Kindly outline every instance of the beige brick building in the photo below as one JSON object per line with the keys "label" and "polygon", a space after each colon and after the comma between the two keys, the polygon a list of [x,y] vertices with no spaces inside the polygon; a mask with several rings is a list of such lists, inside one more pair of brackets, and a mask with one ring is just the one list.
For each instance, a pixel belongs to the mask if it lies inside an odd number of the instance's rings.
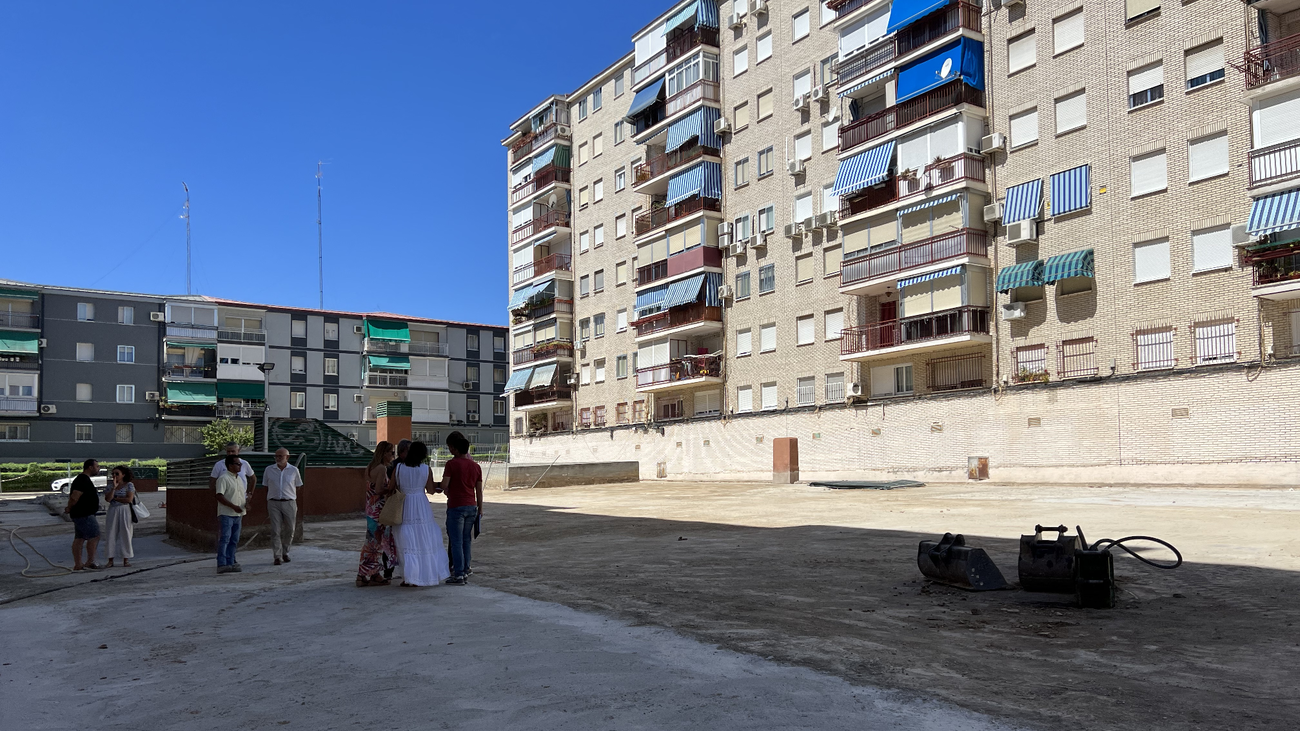
{"label": "beige brick building", "polygon": [[[696,0],[674,4],[633,36],[629,53],[571,94],[550,97],[517,121],[503,143],[509,150],[514,411],[511,418],[517,456],[542,458],[581,442],[573,459],[627,459],[628,448],[657,472],[703,474],[751,471],[754,458],[690,448],[693,442],[760,445],[767,436],[802,435],[816,471],[957,469],[960,455],[911,437],[880,455],[891,430],[869,415],[886,412],[932,429],[979,429],[960,448],[1028,466],[1125,465],[1121,452],[1143,429],[1098,431],[1087,409],[1054,413],[1044,404],[1092,402],[1101,390],[1155,406],[1159,423],[1186,418],[1177,388],[1216,390],[1216,378],[1257,399],[1239,414],[1271,413],[1284,403],[1267,389],[1296,383],[1286,360],[1300,351],[1300,182],[1300,50],[1297,0],[1097,3],[1093,0],[981,6],[960,0],[833,0],[827,3]],[[1101,439],[1086,450],[1058,440],[1032,459],[993,439],[1016,440],[1025,423]],[[1186,453],[1133,444],[1147,464],[1186,464]],[[1228,460],[1251,459],[1252,439],[1218,447]],[[1216,412],[1212,423],[1244,435],[1257,428]],[[1277,367],[1277,375],[1241,389],[1244,373]],[[854,456],[820,446],[838,440],[861,444]],[[665,439],[686,453],[662,452]]]}

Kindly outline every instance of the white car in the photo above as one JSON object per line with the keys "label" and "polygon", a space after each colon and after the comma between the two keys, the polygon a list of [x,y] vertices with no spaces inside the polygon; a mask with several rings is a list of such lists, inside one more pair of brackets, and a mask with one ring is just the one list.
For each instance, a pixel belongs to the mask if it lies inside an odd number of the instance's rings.
{"label": "white car", "polygon": [[[51,483],[51,490],[54,492],[60,492],[66,495],[71,493],[71,485],[76,476],[69,478],[62,478],[55,480]],[[109,481],[108,470],[101,468],[99,474],[91,478],[92,482],[96,489],[102,492],[107,486]]]}

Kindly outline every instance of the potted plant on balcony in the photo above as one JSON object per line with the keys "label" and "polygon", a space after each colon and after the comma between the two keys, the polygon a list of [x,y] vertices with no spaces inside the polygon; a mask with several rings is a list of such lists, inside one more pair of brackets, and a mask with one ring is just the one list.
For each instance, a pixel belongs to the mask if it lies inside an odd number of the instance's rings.
{"label": "potted plant on balcony", "polygon": [[1017,375],[1017,380],[1019,383],[1048,382],[1049,378],[1049,374],[1046,370],[1038,371],[1031,370],[1022,366]]}

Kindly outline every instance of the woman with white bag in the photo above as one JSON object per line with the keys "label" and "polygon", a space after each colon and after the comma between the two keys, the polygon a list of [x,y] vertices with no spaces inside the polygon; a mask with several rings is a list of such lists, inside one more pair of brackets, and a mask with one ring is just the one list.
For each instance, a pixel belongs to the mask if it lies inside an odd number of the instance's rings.
{"label": "woman with white bag", "polygon": [[108,558],[107,567],[114,568],[114,558],[121,558],[123,567],[130,567],[130,560],[133,556],[133,526],[137,519],[133,507],[136,497],[136,493],[133,483],[133,473],[126,465],[113,468],[111,475],[113,485],[107,489],[105,498],[108,503],[106,521]]}

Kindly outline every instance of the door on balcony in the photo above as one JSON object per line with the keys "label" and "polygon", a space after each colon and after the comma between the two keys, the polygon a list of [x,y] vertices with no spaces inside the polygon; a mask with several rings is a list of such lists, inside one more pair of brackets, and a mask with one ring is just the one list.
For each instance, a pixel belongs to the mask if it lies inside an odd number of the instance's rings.
{"label": "door on balcony", "polygon": [[879,323],[880,343],[879,347],[889,347],[895,344],[894,325],[897,319],[897,301],[886,301],[879,304]]}

